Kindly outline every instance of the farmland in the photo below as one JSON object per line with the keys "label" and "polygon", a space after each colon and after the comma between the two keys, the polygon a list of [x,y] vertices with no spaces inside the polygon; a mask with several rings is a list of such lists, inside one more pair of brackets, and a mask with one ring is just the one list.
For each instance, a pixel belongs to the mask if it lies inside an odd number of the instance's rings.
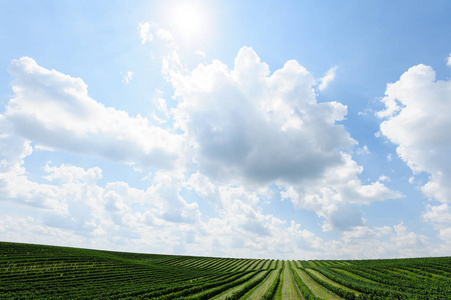
{"label": "farmland", "polygon": [[182,299],[451,299],[451,257],[378,260],[295,260],[289,261],[273,260],[201,257],[131,253],[0,242],[0,298],[31,299]]}

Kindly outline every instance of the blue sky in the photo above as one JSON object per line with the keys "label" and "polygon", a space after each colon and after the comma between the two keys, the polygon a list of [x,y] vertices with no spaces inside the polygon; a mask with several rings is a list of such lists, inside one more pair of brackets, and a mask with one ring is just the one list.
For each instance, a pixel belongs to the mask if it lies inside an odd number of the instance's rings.
{"label": "blue sky", "polygon": [[0,25],[0,240],[153,253],[293,259],[338,259],[406,257],[450,255],[451,248],[451,191],[448,184],[451,179],[451,117],[451,26],[449,1],[323,1],[186,1],[29,1],[1,1]]}

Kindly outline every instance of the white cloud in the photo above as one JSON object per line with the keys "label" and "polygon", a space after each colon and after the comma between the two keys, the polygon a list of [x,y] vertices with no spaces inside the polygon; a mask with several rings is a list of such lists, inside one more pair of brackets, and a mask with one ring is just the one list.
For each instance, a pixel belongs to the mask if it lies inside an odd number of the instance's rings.
{"label": "white cloud", "polygon": [[70,183],[83,182],[87,182],[89,183],[96,182],[102,178],[102,172],[100,168],[96,167],[89,169],[86,171],[81,168],[63,164],[58,167],[50,166],[48,162],[43,169],[50,175],[44,177],[49,181],[57,180],[61,183],[65,183],[72,182]]}
{"label": "white cloud", "polygon": [[[0,212],[0,234],[9,241],[47,243],[108,249],[142,251],[160,253],[183,253],[193,255],[217,255],[245,257],[277,257],[280,245],[285,246],[289,241],[289,235],[285,223],[271,215],[264,215],[257,205],[259,198],[257,194],[245,190],[241,187],[226,186],[218,188],[211,185],[199,191],[203,196],[216,192],[223,204],[219,210],[220,218],[208,217],[205,223],[201,221],[199,208],[196,203],[188,203],[178,194],[183,186],[203,184],[208,181],[199,174],[190,178],[190,183],[183,183],[184,174],[177,172],[156,172],[149,188],[145,190],[133,188],[123,182],[108,182],[100,187],[98,182],[101,178],[102,170],[97,167],[87,169],[65,164],[56,167],[48,163],[43,168],[48,184],[38,183],[30,180],[24,170],[22,176],[9,176],[6,185],[2,185],[2,195],[3,207],[10,205],[14,207],[22,203],[34,208],[27,217],[27,210],[21,209],[21,215],[14,216],[6,215],[4,211]],[[298,230],[296,234],[307,244],[317,239],[311,232]],[[297,250],[292,246],[287,253],[291,255]],[[23,162],[19,162],[19,167],[23,169]]]}
{"label": "white cloud", "polygon": [[447,66],[451,66],[451,52],[447,59]]}
{"label": "white cloud", "polygon": [[451,239],[451,227],[449,227],[447,228],[441,229],[439,233],[439,238],[444,241],[448,243],[450,243]]}
{"label": "white cloud", "polygon": [[[14,218],[10,217],[7,210],[0,213],[0,234],[12,241],[49,243],[71,245],[75,246],[88,245],[99,248],[119,249],[134,240],[141,239],[149,246],[148,239],[159,242],[167,247],[176,245],[166,240],[167,236],[174,239],[187,226],[198,230],[200,213],[196,203],[187,203],[179,194],[183,178],[177,173],[158,172],[147,190],[136,189],[123,182],[108,182],[101,186],[98,182],[102,177],[102,170],[97,167],[87,169],[65,164],[54,166],[48,163],[43,167],[44,177],[49,183],[40,183],[30,180],[23,164],[23,158],[32,153],[24,151],[25,154],[17,153],[16,157],[2,156],[9,166],[11,162],[18,161],[15,169],[2,170],[0,174],[1,185],[0,190],[3,208],[10,206],[14,208],[12,214],[22,213]],[[18,222],[22,222],[20,229],[11,230]],[[149,251],[162,252],[158,247],[146,249]],[[36,234],[32,239],[27,238],[32,233]],[[20,205],[21,209],[15,209]]]}
{"label": "white cloud", "polygon": [[356,152],[357,154],[362,155],[367,155],[371,153],[368,148],[367,145],[364,145],[364,146],[357,149]]}
{"label": "white cloud", "polygon": [[151,28],[154,26],[147,22],[143,22],[145,23],[140,23],[138,27],[138,30],[141,38],[142,44],[144,44],[149,41],[153,41],[153,37],[154,38],[152,31],[151,33]]}
{"label": "white cloud", "polygon": [[378,180],[378,181],[382,182],[386,181],[384,182],[389,182],[391,181],[390,177],[389,177],[385,175],[381,175]]}
{"label": "white cloud", "polygon": [[449,202],[451,198],[451,187],[449,183],[451,179],[451,133],[451,119],[449,115],[451,108],[451,81],[436,80],[434,71],[430,66],[418,65],[405,72],[397,82],[387,85],[386,94],[382,101],[385,105],[385,110],[378,112],[378,116],[385,119],[380,126],[381,133],[397,146],[397,154],[412,170],[416,174],[423,172],[430,173],[429,182],[422,186],[423,194],[442,202]]}
{"label": "white cloud", "polygon": [[319,85],[318,89],[321,91],[325,89],[326,89],[330,82],[331,82],[334,80],[336,71],[338,68],[336,65],[328,70],[324,77],[322,77],[319,81]]}
{"label": "white cloud", "polygon": [[343,240],[347,243],[352,243],[353,241],[360,240],[369,240],[383,237],[388,235],[392,233],[392,228],[388,227],[376,228],[373,229],[366,226],[356,226],[351,229],[353,230],[345,231],[343,234]]}
{"label": "white cloud", "polygon": [[183,137],[172,133],[150,124],[149,120],[141,116],[131,117],[125,112],[110,107],[106,107],[88,96],[86,84],[80,79],[71,77],[53,70],[48,70],[39,66],[32,58],[24,57],[12,62],[8,71],[14,76],[13,89],[15,94],[6,107],[5,117],[12,125],[15,132],[41,145],[74,152],[98,155],[115,161],[135,164],[149,168],[155,167],[169,169],[174,167],[180,155],[183,151]]}
{"label": "white cloud", "polygon": [[203,58],[207,57],[206,56],[206,53],[204,51],[200,50],[196,50],[195,53],[196,54],[202,57]]}
{"label": "white cloud", "polygon": [[24,158],[31,154],[33,150],[31,146],[29,141],[19,136],[14,135],[12,127],[10,123],[3,115],[0,115],[0,127],[2,131],[0,133],[0,171],[4,173],[9,172],[13,172],[17,174],[22,174],[26,171],[22,167],[23,161],[24,163]]}
{"label": "white cloud", "polygon": [[382,257],[387,258],[393,258],[416,257],[435,255],[445,255],[445,249],[435,249],[426,236],[417,234],[408,230],[408,229],[402,222],[392,227],[387,226],[371,228],[366,226],[357,226],[343,233],[343,243],[337,242],[337,255],[351,257],[357,259],[361,257],[374,258]]}
{"label": "white cloud", "polygon": [[165,172],[159,171],[154,176],[152,184],[146,192],[149,194],[149,199],[151,199],[158,208],[159,213],[163,219],[170,222],[191,223],[199,222],[200,214],[197,203],[187,203],[179,194],[180,190],[183,186],[184,174],[177,171],[175,172]]}
{"label": "white cloud", "polygon": [[[261,61],[252,48],[242,47],[235,60],[234,69],[230,70],[222,62],[214,61],[208,65],[200,65],[189,74],[173,73],[170,79],[175,89],[175,95],[181,101],[173,113],[178,126],[185,131],[196,150],[195,161],[199,164],[200,172],[215,184],[261,185],[276,183],[283,189],[282,196],[291,200],[298,209],[313,209],[330,223],[332,213],[338,210],[337,206],[348,203],[366,203],[400,197],[400,194],[391,191],[379,181],[363,186],[358,177],[362,170],[345,151],[351,149],[356,143],[342,125],[335,123],[343,119],[347,112],[346,106],[336,102],[317,103],[313,87],[315,83],[313,76],[295,61],[288,61],[283,68],[270,75],[269,67]],[[360,218],[354,225],[363,224]]]}
{"label": "white cloud", "polygon": [[128,71],[124,73],[120,72],[120,73],[122,77],[122,82],[126,84],[130,84],[128,83],[132,80],[133,74],[133,72],[129,71]]}
{"label": "white cloud", "polygon": [[159,123],[164,123],[165,119],[169,119],[170,118],[170,114],[169,110],[167,106],[166,99],[163,98],[163,93],[162,91],[157,89],[155,93],[155,95],[153,99],[153,105],[157,108],[158,114],[162,114],[161,118],[159,117],[154,113],[157,118],[161,120]]}
{"label": "white cloud", "polygon": [[198,172],[193,174],[189,178],[185,183],[185,187],[193,190],[200,196],[212,203],[216,203],[220,198],[218,195],[218,190],[216,186],[205,176]]}
{"label": "white cloud", "polygon": [[198,151],[196,158],[202,173],[218,180],[243,180],[262,183],[280,180],[292,182],[319,177],[331,166],[343,164],[340,149],[348,149],[356,143],[342,125],[336,125],[335,121],[342,120],[347,111],[345,106],[337,102],[317,103],[313,89],[314,79],[307,70],[294,61],[287,62],[284,67],[269,76],[269,69],[251,48],[243,47],[236,56],[234,69],[229,71],[227,67],[218,60],[209,65],[201,65],[186,76],[175,76],[171,78],[175,89],[175,94],[181,102],[173,114],[179,125],[195,141]]}
{"label": "white cloud", "polygon": [[406,226],[402,223],[401,223],[393,227],[396,233],[390,240],[396,248],[400,249],[404,249],[406,257],[413,257],[417,251],[424,251],[429,248],[429,243],[427,237],[423,235],[419,235],[408,231]]}
{"label": "white cloud", "polygon": [[160,40],[167,41],[171,41],[173,40],[173,36],[171,32],[156,25],[148,22],[143,22],[139,24],[138,29],[139,34],[141,38],[142,44],[153,41],[155,37],[159,39]]}
{"label": "white cloud", "polygon": [[170,75],[175,77],[175,73],[179,72],[183,70],[183,65],[180,58],[178,47],[174,40],[172,32],[163,28],[158,25],[153,24],[146,22],[140,24],[138,28],[143,45],[149,41],[153,41],[154,37],[166,47],[165,54],[161,57],[162,63],[162,74],[166,76]]}
{"label": "white cloud", "polygon": [[160,28],[158,28],[157,33],[157,37],[161,40],[168,41],[172,41],[173,39],[172,33],[170,31]]}
{"label": "white cloud", "polygon": [[[0,234],[9,241],[28,242],[106,249],[155,253],[171,253],[197,255],[296,259],[302,257],[307,259],[324,258],[380,258],[424,255],[429,249],[425,238],[408,231],[402,224],[393,227],[373,228],[352,224],[343,219],[337,221],[348,230],[343,233],[343,239],[325,241],[295,222],[285,222],[269,214],[264,214],[258,205],[267,190],[249,190],[243,187],[212,185],[202,174],[193,175],[183,184],[183,174],[171,172],[159,172],[148,189],[144,190],[131,187],[125,182],[109,182],[99,186],[102,170],[97,167],[85,169],[70,165],[53,166],[47,163],[44,168],[49,184],[35,183],[23,175],[21,185],[7,185],[8,196],[3,197],[3,207],[10,205],[17,208],[18,192],[26,199],[20,203],[31,205],[33,210],[20,209],[21,214],[14,213],[10,215],[0,212]],[[213,194],[219,197],[218,217],[208,216],[202,222],[198,204],[189,204],[179,194],[182,186],[195,188],[197,193],[206,197]],[[51,204],[46,200],[36,207],[33,203],[37,203],[43,199],[53,199]],[[442,230],[441,237],[446,237],[448,231]],[[357,214],[358,221],[360,212],[350,209]],[[434,253],[445,253],[443,249]]]}
{"label": "white cloud", "polygon": [[[373,202],[399,198],[403,196],[401,193],[392,191],[385,186],[382,182],[377,181],[367,185],[363,185],[357,176],[364,170],[348,155],[343,153],[343,164],[329,168],[322,178],[311,180],[304,184],[286,185],[281,193],[282,198],[291,200],[297,209],[307,209],[314,210],[318,216],[324,218],[323,230],[327,231],[332,230],[342,230],[354,226],[362,225],[364,222],[355,208],[343,209],[349,205],[366,205]],[[340,218],[345,219],[347,215],[350,221],[345,225],[341,225],[339,220],[334,220],[334,217],[342,211]]]}
{"label": "white cloud", "polygon": [[439,227],[447,226],[451,226],[451,209],[447,203],[442,203],[444,204],[436,205],[428,205],[427,207],[427,211],[423,216],[425,220],[437,225]]}

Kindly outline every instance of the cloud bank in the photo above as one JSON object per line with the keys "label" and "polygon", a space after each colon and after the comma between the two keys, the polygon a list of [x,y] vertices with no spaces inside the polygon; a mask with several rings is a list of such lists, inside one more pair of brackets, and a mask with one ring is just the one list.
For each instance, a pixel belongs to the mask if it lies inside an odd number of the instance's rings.
{"label": "cloud bank", "polygon": [[[317,102],[314,90],[316,83],[312,75],[294,59],[272,73],[251,47],[243,47],[238,53],[232,69],[218,60],[198,66],[190,71],[182,67],[175,48],[162,61],[163,72],[173,87],[177,104],[170,109],[161,102],[167,121],[164,129],[142,116],[131,117],[126,112],[107,107],[88,96],[87,87],[83,80],[41,67],[33,59],[26,57],[12,61],[9,71],[13,77],[13,96],[0,120],[5,129],[0,142],[14,147],[1,152],[1,193],[9,203],[22,203],[41,212],[29,217],[6,218],[0,222],[0,232],[14,240],[19,236],[28,236],[25,231],[37,233],[35,240],[47,236],[57,241],[66,231],[71,233],[71,244],[108,245],[116,249],[135,249],[150,252],[251,257],[378,257],[397,254],[409,245],[417,255],[429,247],[427,238],[408,231],[403,224],[381,228],[368,227],[359,206],[401,197],[400,193],[389,189],[382,179],[365,185],[359,178],[363,168],[352,159],[352,149],[358,145],[341,123],[348,112],[346,106],[337,102]],[[131,188],[126,182],[110,182],[100,185],[103,170],[95,166],[86,169],[67,164],[55,165],[44,163],[42,182],[32,181],[25,168],[24,159],[33,155],[33,145],[42,149],[81,153],[153,171],[147,178],[149,185],[146,189]],[[294,220],[284,220],[276,215],[264,212],[265,202],[289,200],[295,209],[314,211],[322,221],[322,231],[341,231],[343,239],[325,241]],[[151,26],[141,28],[144,43],[154,40]],[[24,230],[16,234],[9,228],[19,222]],[[201,200],[209,204],[211,211],[200,209]],[[162,41],[167,41],[163,32],[156,36]],[[383,240],[382,248],[370,249]],[[364,241],[373,246],[363,247]]]}
{"label": "cloud bank", "polygon": [[18,60],[13,60],[8,70],[14,78],[12,88],[15,94],[6,107],[6,111],[4,115],[11,124],[16,133],[38,144],[68,151],[100,156],[115,161],[134,164],[148,168],[156,168],[169,169],[174,168],[183,150],[183,139],[178,135],[151,124],[148,119],[139,115],[131,118],[125,111],[119,111],[111,107],[106,107],[88,96],[87,87],[81,78],[74,78],[56,71],[46,69],[40,66],[32,59],[28,57],[24,57]]}

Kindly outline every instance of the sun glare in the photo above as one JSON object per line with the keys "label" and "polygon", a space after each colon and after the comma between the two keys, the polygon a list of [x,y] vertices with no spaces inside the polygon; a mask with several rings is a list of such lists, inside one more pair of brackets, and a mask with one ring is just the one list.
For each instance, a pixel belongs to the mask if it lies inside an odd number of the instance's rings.
{"label": "sun glare", "polygon": [[184,36],[189,39],[198,38],[202,33],[202,31],[205,25],[205,13],[201,6],[190,3],[185,3],[177,7],[176,8],[173,15],[173,23],[175,26],[177,31]]}

